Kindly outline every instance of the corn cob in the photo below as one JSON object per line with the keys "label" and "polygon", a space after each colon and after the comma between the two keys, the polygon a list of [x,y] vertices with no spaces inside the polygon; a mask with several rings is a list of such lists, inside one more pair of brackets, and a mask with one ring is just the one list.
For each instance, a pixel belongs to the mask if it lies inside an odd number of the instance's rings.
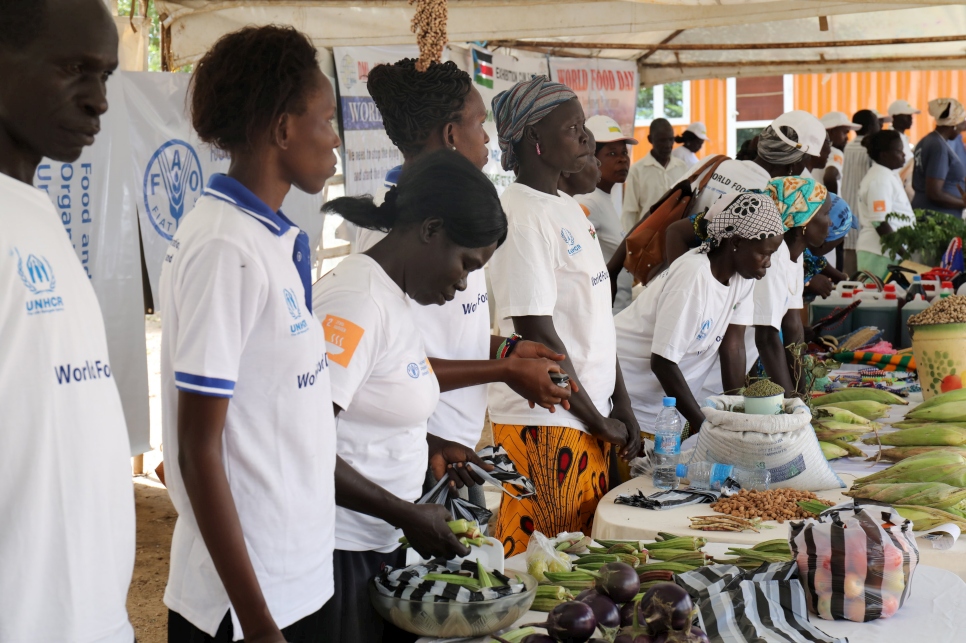
{"label": "corn cob", "polygon": [[838,391],[816,398],[815,403],[818,407],[829,405],[838,406],[838,402],[872,401],[892,405],[907,405],[910,403],[901,397],[888,391],[874,388],[862,387],[854,387]]}
{"label": "corn cob", "polygon": [[823,441],[831,442],[835,440],[850,441],[854,441],[865,432],[846,429],[831,429],[823,427],[815,427],[815,433],[818,440]]}
{"label": "corn cob", "polygon": [[950,508],[961,508],[966,507],[966,489],[955,488],[941,483],[895,483],[893,484],[872,484],[844,492],[847,496],[878,501],[892,505],[897,504],[931,507],[946,510]]}
{"label": "corn cob", "polygon": [[[892,424],[893,427],[903,430],[933,428],[952,428],[966,431],[966,423],[945,422],[925,421],[903,421],[900,423],[896,423]],[[901,424],[901,426],[897,426],[897,424]]]}
{"label": "corn cob", "polygon": [[966,430],[949,427],[921,427],[908,429],[863,440],[867,444],[880,444],[888,446],[960,446],[966,444]]}
{"label": "corn cob", "polygon": [[910,457],[926,453],[944,450],[959,450],[966,456],[966,446],[949,447],[947,446],[907,446],[880,450],[878,457],[874,457],[867,459],[870,461],[884,460],[895,463]]}
{"label": "corn cob", "polygon": [[855,481],[857,485],[868,484],[875,482],[901,482],[924,481],[928,480],[896,480],[895,478],[911,475],[915,475],[917,471],[938,466],[955,465],[962,467],[966,466],[966,454],[960,455],[957,451],[947,450],[933,451],[906,458],[901,462],[883,471],[876,472]]}
{"label": "corn cob", "polygon": [[889,405],[867,400],[843,402],[835,403],[836,408],[847,410],[860,416],[870,420],[874,420],[885,416],[889,411]]}
{"label": "corn cob", "polygon": [[817,407],[813,417],[820,421],[829,420],[850,424],[867,425],[872,423],[872,421],[856,414],[850,411],[845,410],[832,405]]}
{"label": "corn cob", "polygon": [[831,460],[847,456],[849,452],[843,448],[825,441],[820,441],[819,443],[824,456],[827,460]]}
{"label": "corn cob", "polygon": [[962,422],[966,421],[966,400],[962,401],[953,401],[923,409],[924,408],[918,407],[909,412],[906,416],[909,419],[924,420],[928,420],[940,422]]}
{"label": "corn cob", "polygon": [[957,389],[937,395],[925,401],[912,410],[924,410],[951,402],[962,401],[966,401],[966,389]]}
{"label": "corn cob", "polygon": [[862,457],[866,455],[862,450],[852,444],[843,440],[831,439],[832,440],[824,440],[832,445],[845,449],[848,457]]}
{"label": "corn cob", "polygon": [[893,508],[904,518],[912,521],[914,531],[927,531],[946,523],[954,523],[966,532],[966,521],[961,517],[942,510],[928,507],[905,505],[895,505]]}
{"label": "corn cob", "polygon": [[870,421],[865,424],[859,424],[842,422],[832,419],[822,419],[815,422],[815,426],[819,426],[826,429],[835,430],[847,430],[856,435],[876,431],[882,428],[882,424]]}
{"label": "corn cob", "polygon": [[923,426],[927,426],[931,424],[930,422],[922,420],[902,420],[891,423],[892,428],[902,429],[915,428]]}
{"label": "corn cob", "polygon": [[536,590],[535,597],[530,609],[536,611],[549,612],[558,605],[566,602],[574,600],[574,595],[564,587],[553,585],[539,585]]}

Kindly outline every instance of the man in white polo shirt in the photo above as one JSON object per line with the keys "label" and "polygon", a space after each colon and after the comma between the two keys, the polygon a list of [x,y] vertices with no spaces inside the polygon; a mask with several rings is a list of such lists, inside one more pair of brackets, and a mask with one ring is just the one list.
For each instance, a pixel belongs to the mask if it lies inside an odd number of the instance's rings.
{"label": "man in white polo shirt", "polygon": [[37,166],[44,156],[63,163],[74,163],[99,130],[99,117],[107,110],[106,81],[117,65],[117,29],[101,0],[5,0],[0,7],[0,271],[0,499],[4,523],[0,531],[0,642],[129,643],[135,638],[125,607],[134,562],[135,522],[129,445],[121,403],[113,376],[99,303],[49,196],[31,186]]}

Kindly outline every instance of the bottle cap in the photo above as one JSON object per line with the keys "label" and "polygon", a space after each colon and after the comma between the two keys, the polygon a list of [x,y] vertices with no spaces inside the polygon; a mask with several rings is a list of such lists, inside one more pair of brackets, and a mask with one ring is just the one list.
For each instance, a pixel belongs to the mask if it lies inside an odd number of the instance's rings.
{"label": "bottle cap", "polygon": [[664,397],[663,400],[663,406],[666,407],[675,407],[676,405],[676,398],[674,397]]}
{"label": "bottle cap", "polygon": [[896,293],[892,292],[887,292],[885,295],[885,300],[895,300],[898,298],[897,297]]}
{"label": "bottle cap", "polygon": [[953,283],[949,281],[942,281],[941,283],[941,287],[950,289],[953,287]]}
{"label": "bottle cap", "polygon": [[688,468],[686,464],[676,464],[676,477],[683,478],[687,477],[687,472]]}
{"label": "bottle cap", "polygon": [[845,291],[840,294],[844,298],[853,298],[853,292],[851,291]]}
{"label": "bottle cap", "polygon": [[896,288],[895,284],[885,284],[883,288],[883,291],[887,293],[894,293],[896,292]]}
{"label": "bottle cap", "polygon": [[921,282],[922,280],[920,275],[914,275],[913,278],[913,282]]}
{"label": "bottle cap", "polygon": [[869,283],[871,284],[865,284],[865,290],[868,291],[878,291],[877,285]]}

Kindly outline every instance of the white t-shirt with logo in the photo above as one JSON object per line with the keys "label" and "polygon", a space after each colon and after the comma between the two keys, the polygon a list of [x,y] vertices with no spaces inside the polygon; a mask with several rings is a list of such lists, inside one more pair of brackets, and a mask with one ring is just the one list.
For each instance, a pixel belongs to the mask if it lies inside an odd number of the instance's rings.
{"label": "white t-shirt with logo", "polygon": [[895,230],[915,225],[915,214],[907,194],[897,173],[874,162],[860,184],[858,192],[858,214],[861,227],[855,249],[883,256],[880,237],[875,227],[885,221],[888,214],[895,213],[906,215],[910,220],[889,219],[888,224]]}
{"label": "white t-shirt with logo", "polygon": [[[436,408],[439,397],[439,384],[431,367],[412,309],[417,306],[384,271],[374,259],[364,254],[352,254],[313,286],[313,300],[322,320],[331,367],[332,399],[343,411],[336,418],[338,455],[364,477],[406,501],[416,501],[421,495],[428,464],[427,421]],[[340,550],[390,552],[397,548],[402,532],[380,519],[339,507],[336,513],[336,548]]]}
{"label": "white t-shirt with logo", "polygon": [[754,315],[753,324],[757,326],[770,326],[781,331],[781,320],[790,309],[803,309],[804,271],[803,259],[800,255],[797,261],[792,261],[786,243],[781,243],[776,251],[771,257],[771,264],[763,278],[754,282]]}
{"label": "white t-shirt with logo", "polygon": [[[534,316],[551,316],[557,334],[563,343],[581,384],[600,413],[605,416],[610,415],[616,376],[616,344],[609,277],[593,226],[574,199],[565,194],[550,195],[513,182],[500,197],[509,222],[508,239],[494,254],[490,263],[490,273],[501,334],[510,335],[514,329],[511,317]],[[540,407],[530,409],[528,403],[503,383],[490,384],[490,418],[495,423],[569,427],[585,431],[584,422],[559,406],[553,414]]]}
{"label": "white t-shirt with logo", "polygon": [[667,395],[651,367],[651,356],[657,354],[678,365],[694,396],[698,399],[705,380],[714,369],[722,340],[729,325],[748,325],[752,323],[754,281],[735,274],[726,286],[713,276],[708,255],[694,248],[674,262],[670,268],[649,284],[635,301],[615,318],[618,353],[624,378],[636,417],[644,430],[651,431],[662,406],[662,398]]}
{"label": "white t-shirt with logo", "polygon": [[622,241],[625,235],[620,220],[619,212],[615,208],[611,194],[605,192],[599,188],[595,188],[593,193],[574,196],[577,202],[588,209],[588,218],[596,230],[598,240],[605,262],[611,258]]}
{"label": "white t-shirt with logo", "polygon": [[[753,161],[741,161],[730,159],[723,162],[715,171],[711,179],[706,186],[699,194],[690,211],[695,214],[705,211],[722,195],[732,191],[765,190],[771,178],[767,171]],[[714,157],[708,157],[699,165],[689,169],[685,176],[692,175],[700,171],[712,161]],[[704,175],[700,174],[694,185],[699,184]]]}
{"label": "white t-shirt with logo", "polygon": [[[485,270],[477,270],[468,274],[466,290],[456,292],[454,299],[442,305],[420,306],[414,304],[411,308],[416,324],[422,335],[427,355],[437,359],[482,361],[490,359],[490,321]],[[487,403],[487,385],[479,385],[451,390],[440,394],[439,403],[428,423],[428,433],[475,449],[480,440],[486,417]],[[358,228],[354,252],[363,253],[385,237],[385,232]],[[394,184],[389,179],[398,177],[401,168],[394,168],[387,177],[385,185],[377,191],[373,198],[377,206],[384,201],[385,195]]]}
{"label": "white t-shirt with logo", "polygon": [[81,266],[60,219],[46,193],[0,173],[0,331],[0,506],[4,520],[0,532],[0,641],[39,641],[81,643],[130,643],[135,637],[126,612],[126,600],[134,563],[135,519],[129,443],[121,402],[112,373],[101,310],[91,283]]}
{"label": "white t-shirt with logo", "polygon": [[[163,307],[161,371],[166,480],[168,491],[179,514],[172,542],[170,572],[164,603],[207,634],[214,635],[231,603],[200,533],[180,470],[177,420],[179,391],[230,398],[222,440],[222,460],[254,570],[271,615],[281,628],[317,611],[333,594],[335,428],[329,386],[329,370],[321,327],[306,300],[305,274],[293,263],[296,258],[308,269],[308,258],[300,255],[297,237],[300,231],[235,180],[215,174],[202,197],[180,223],[161,269],[160,292]],[[230,608],[236,640],[244,636],[234,610]]]}

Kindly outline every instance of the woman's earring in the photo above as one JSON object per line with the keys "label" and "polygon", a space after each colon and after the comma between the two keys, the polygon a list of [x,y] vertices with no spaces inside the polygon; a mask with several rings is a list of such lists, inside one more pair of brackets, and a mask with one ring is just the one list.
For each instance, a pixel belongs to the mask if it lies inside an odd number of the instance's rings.
{"label": "woman's earring", "polygon": [[537,155],[541,155],[542,153],[539,144],[540,143],[536,143],[536,151]]}
{"label": "woman's earring", "polygon": [[801,234],[805,235],[807,232],[807,224],[806,226],[803,226],[802,231],[803,229],[803,233]]}

